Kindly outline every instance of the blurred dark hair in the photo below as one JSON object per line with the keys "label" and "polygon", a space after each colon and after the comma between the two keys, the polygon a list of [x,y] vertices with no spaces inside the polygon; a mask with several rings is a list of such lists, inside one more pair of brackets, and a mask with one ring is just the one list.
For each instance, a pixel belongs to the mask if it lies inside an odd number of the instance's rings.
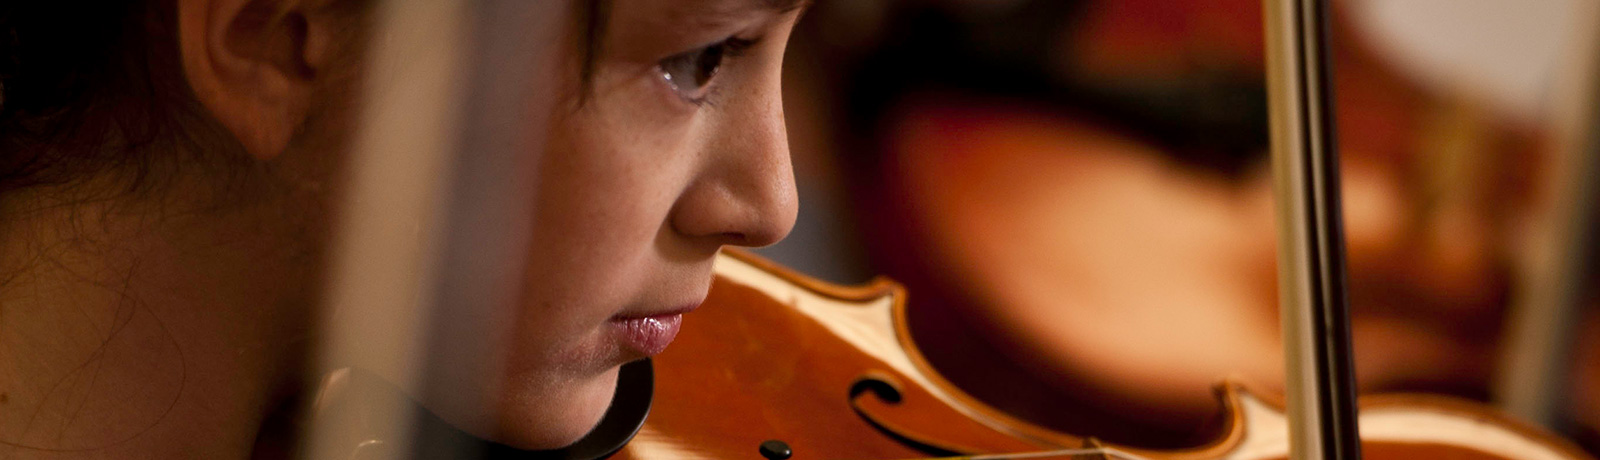
{"label": "blurred dark hair", "polygon": [[174,128],[186,119],[199,117],[182,73],[177,43],[175,6],[173,0],[132,1],[126,0],[88,1],[12,1],[0,6],[0,194],[33,186],[66,184],[107,168],[127,169],[134,184],[141,183],[159,163],[148,147],[182,138],[182,131]]}
{"label": "blurred dark hair", "polygon": [[[176,0],[10,0],[0,4],[0,195],[28,187],[71,184],[107,169],[127,172],[127,191],[148,191],[163,169],[182,164],[240,161],[221,155],[205,156],[205,149],[193,148],[203,139],[232,139],[198,105],[183,75],[176,23]],[[611,0],[589,0],[577,4],[582,91],[587,96],[609,15]]]}
{"label": "blurred dark hair", "polygon": [[606,27],[609,22],[611,0],[588,0],[578,7],[579,30],[583,31],[581,35],[580,92],[579,102],[585,101],[592,90],[592,84],[597,60],[601,54]]}
{"label": "blurred dark hair", "polygon": [[1184,75],[1110,81],[1085,76],[1053,59],[1071,52],[1072,46],[1059,38],[1072,28],[1081,27],[1086,11],[1099,5],[1086,0],[1024,0],[1005,7],[955,7],[941,3],[900,3],[886,14],[890,19],[878,33],[883,39],[864,53],[848,71],[843,119],[852,135],[870,144],[883,127],[884,119],[903,99],[932,91],[984,97],[1062,113],[1155,145],[1174,162],[1229,176],[1238,176],[1265,158],[1266,118],[1263,73],[1259,68],[1201,69]]}

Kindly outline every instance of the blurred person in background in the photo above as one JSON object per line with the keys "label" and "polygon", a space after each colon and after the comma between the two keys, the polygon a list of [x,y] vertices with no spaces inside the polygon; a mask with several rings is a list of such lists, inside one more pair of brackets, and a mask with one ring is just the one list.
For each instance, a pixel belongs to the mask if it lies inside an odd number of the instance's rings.
{"label": "blurred person in background", "polygon": [[[835,159],[798,159],[804,189],[810,164],[821,183],[838,182],[871,264],[855,272],[884,273],[909,285],[911,330],[935,367],[978,398],[1049,427],[1129,444],[1159,447],[1190,445],[1210,438],[1218,410],[1211,386],[1230,376],[1270,392],[1281,392],[1283,360],[1277,315],[1275,235],[1268,165],[1260,1],[1213,2],[1024,0],[1001,2],[909,0],[827,5],[817,12],[831,27],[801,32],[797,51],[840,58],[826,75],[800,68],[795,102],[838,96],[794,111],[797,144],[832,148]],[[1353,26],[1345,4],[1337,4],[1332,63],[1342,170],[1357,374],[1362,392],[1424,391],[1486,400],[1514,279],[1512,261],[1532,212],[1548,195],[1548,134],[1541,123],[1450,88],[1428,85],[1390,63],[1366,30]],[[1591,333],[1581,346],[1570,415],[1593,445],[1600,400],[1595,393],[1600,345]]]}

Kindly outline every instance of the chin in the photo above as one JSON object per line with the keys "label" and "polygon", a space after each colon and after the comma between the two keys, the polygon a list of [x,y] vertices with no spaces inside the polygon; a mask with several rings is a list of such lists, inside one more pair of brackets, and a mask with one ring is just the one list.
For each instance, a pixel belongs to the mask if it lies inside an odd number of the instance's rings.
{"label": "chin", "polygon": [[503,403],[495,438],[497,442],[521,449],[537,450],[561,448],[575,443],[596,426],[609,406],[615,391],[618,369],[614,367],[592,378],[540,385],[522,385],[511,388],[501,399]]}

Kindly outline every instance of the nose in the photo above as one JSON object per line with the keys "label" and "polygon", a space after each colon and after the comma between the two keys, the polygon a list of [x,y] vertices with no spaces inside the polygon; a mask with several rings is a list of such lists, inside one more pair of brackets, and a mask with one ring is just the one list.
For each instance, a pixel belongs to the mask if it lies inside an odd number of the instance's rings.
{"label": "nose", "polygon": [[721,106],[718,115],[709,120],[698,173],[676,203],[671,216],[671,225],[676,232],[690,238],[715,244],[755,247],[771,245],[783,239],[792,229],[799,210],[782,109],[781,97],[775,77],[769,90],[724,99],[730,104]]}

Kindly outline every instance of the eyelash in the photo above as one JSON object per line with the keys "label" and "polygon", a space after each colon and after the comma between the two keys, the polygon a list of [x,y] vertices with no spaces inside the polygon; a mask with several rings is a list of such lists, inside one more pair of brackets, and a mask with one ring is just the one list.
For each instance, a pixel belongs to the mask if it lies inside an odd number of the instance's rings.
{"label": "eyelash", "polygon": [[[660,61],[656,67],[659,77],[663,79],[670,90],[685,101],[698,106],[706,105],[712,100],[717,76],[728,63],[742,55],[759,42],[760,38],[748,39],[731,37],[714,44],[668,57]],[[702,72],[706,74],[696,87],[687,87],[679,80],[689,80],[688,84],[695,84],[695,80]],[[700,61],[709,57],[715,60],[708,72],[703,66],[708,63]],[[679,70],[689,70],[697,73],[693,75],[674,75]]]}

